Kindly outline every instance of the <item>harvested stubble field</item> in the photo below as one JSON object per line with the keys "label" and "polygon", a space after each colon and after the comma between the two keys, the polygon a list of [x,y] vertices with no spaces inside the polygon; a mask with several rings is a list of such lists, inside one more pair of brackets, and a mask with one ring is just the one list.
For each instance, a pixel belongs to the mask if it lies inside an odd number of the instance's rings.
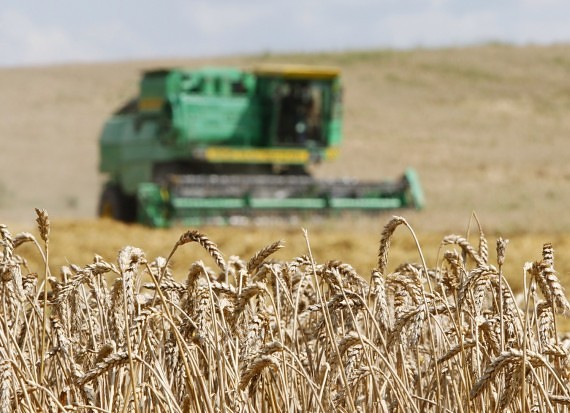
{"label": "harvested stubble field", "polygon": [[[258,410],[421,411],[444,407],[454,411],[492,411],[504,405],[513,411],[540,406],[541,410],[564,411],[568,402],[567,344],[553,332],[554,319],[559,333],[569,326],[555,310],[566,310],[557,281],[570,285],[570,239],[568,138],[570,129],[570,46],[526,47],[487,45],[459,49],[398,51],[368,51],[321,55],[255,56],[204,61],[186,60],[0,69],[0,134],[4,149],[0,165],[0,223],[9,224],[2,231],[3,314],[3,350],[1,405],[22,411],[94,404],[107,412],[118,408],[159,411]],[[318,176],[372,179],[395,177],[410,165],[418,170],[428,202],[425,211],[397,211],[370,217],[264,228],[214,227],[153,230],[93,219],[102,179],[97,173],[97,135],[106,116],[134,92],[139,71],[148,67],[217,64],[249,65],[261,62],[298,62],[340,65],[345,79],[345,141],[339,160],[316,168]],[[35,207],[46,208],[52,217],[48,264],[42,256],[43,242],[17,242],[43,238],[33,224]],[[157,267],[183,233],[202,246],[180,246],[169,261],[169,271]],[[504,264],[499,265],[494,243],[501,236],[509,239]],[[43,281],[47,271],[52,273],[49,306],[43,307]],[[152,270],[167,283],[161,291],[150,288]],[[552,277],[548,242],[556,249],[556,281]],[[309,251],[301,228],[307,228],[313,260],[303,260]],[[475,211],[488,237],[482,236],[471,212]],[[262,327],[264,335],[252,339],[246,332]],[[406,228],[408,222],[416,232],[421,249]],[[407,222],[391,221],[392,213],[404,216]],[[286,247],[263,249],[282,239]],[[531,288],[525,301],[523,275]],[[381,283],[385,289],[387,314],[383,309]],[[257,361],[261,376],[249,376]],[[18,245],[12,256],[9,234]],[[58,309],[64,301],[76,311]],[[395,234],[385,229],[401,223]]]}

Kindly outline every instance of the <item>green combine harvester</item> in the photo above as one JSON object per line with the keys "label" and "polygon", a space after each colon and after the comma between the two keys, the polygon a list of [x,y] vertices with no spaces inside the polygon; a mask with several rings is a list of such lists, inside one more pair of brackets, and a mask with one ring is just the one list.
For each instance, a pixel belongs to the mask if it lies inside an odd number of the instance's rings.
{"label": "green combine harvester", "polygon": [[337,155],[342,136],[342,89],[339,69],[327,67],[267,65],[248,70],[231,68],[175,69],[145,71],[141,79],[139,96],[129,101],[106,122],[100,140],[100,170],[109,177],[101,196],[99,214],[127,222],[137,222],[156,227],[165,227],[179,221],[189,225],[269,216],[327,214],[348,210],[364,210],[369,211],[423,206],[423,194],[415,171],[409,168],[400,180],[385,182],[360,182],[348,179],[334,180],[317,180],[308,173],[309,165],[332,159]]}

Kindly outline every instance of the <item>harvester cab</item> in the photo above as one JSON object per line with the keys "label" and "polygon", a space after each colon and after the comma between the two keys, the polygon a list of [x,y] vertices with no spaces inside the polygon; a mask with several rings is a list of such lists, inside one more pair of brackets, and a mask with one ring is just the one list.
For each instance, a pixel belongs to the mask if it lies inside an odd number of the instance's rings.
{"label": "harvester cab", "polygon": [[325,214],[342,210],[375,210],[424,205],[421,188],[415,172],[409,168],[400,180],[387,182],[359,182],[345,179],[324,181],[313,178],[308,171],[308,165],[335,158],[342,138],[342,95],[340,70],[329,67],[267,65],[247,70],[232,68],[174,69],[145,71],[141,79],[139,95],[125,104],[106,122],[100,140],[100,170],[110,177],[102,192],[99,214],[125,221],[136,221],[153,226],[167,226],[178,220],[190,224],[236,217],[252,218],[265,215],[302,214],[309,211]]}

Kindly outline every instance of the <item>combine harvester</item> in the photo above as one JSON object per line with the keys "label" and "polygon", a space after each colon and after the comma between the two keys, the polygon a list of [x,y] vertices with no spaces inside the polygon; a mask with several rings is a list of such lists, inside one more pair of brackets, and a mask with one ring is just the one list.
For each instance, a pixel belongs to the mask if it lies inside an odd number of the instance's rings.
{"label": "combine harvester", "polygon": [[384,182],[360,182],[348,179],[334,180],[318,180],[308,173],[308,166],[336,157],[342,136],[342,104],[340,71],[334,67],[279,66],[259,66],[248,71],[232,68],[176,69],[145,71],[141,79],[139,96],[129,101],[106,122],[100,140],[100,170],[109,177],[101,195],[99,214],[127,222],[137,222],[156,227],[167,227],[178,221],[188,225],[272,216],[304,216],[315,213],[322,215],[348,210],[363,210],[370,211],[423,206],[423,195],[415,170],[407,169],[400,180]]}

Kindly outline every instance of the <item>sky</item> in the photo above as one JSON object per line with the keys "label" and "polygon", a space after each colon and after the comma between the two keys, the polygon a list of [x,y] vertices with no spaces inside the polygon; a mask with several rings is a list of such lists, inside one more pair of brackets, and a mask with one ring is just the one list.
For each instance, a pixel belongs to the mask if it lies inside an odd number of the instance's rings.
{"label": "sky", "polygon": [[163,58],[186,58],[285,52],[314,52],[459,46],[491,42],[519,44],[545,44],[570,42],[570,0],[259,0],[81,0],[0,0],[0,67]]}

